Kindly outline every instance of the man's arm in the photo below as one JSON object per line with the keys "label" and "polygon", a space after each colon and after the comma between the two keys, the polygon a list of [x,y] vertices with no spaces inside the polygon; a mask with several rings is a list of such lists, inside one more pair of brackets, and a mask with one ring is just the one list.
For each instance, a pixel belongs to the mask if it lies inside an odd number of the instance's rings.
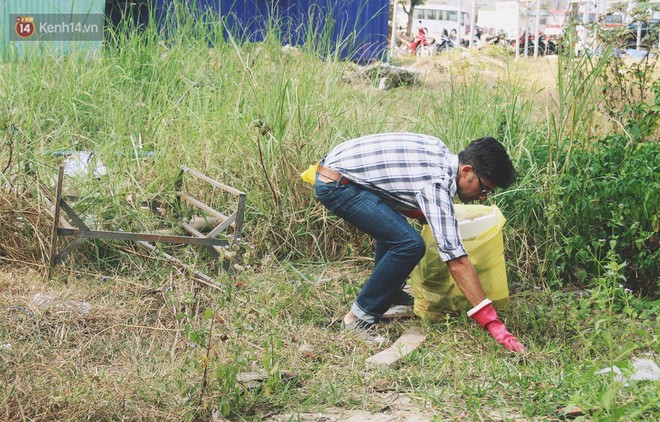
{"label": "man's arm", "polygon": [[475,269],[467,257],[467,252],[462,244],[452,202],[450,190],[441,184],[437,183],[424,187],[418,194],[417,198],[421,209],[426,217],[437,242],[440,256],[447,264],[450,272],[459,288],[473,308],[467,314],[489,331],[494,338],[508,349],[517,352],[524,350],[524,346],[512,335],[507,331],[505,326],[498,318],[491,301],[487,299]]}
{"label": "man's arm", "polygon": [[461,257],[447,261],[446,263],[452,276],[456,282],[457,285],[472,307],[477,305],[487,298],[486,296],[474,267],[466,255]]}
{"label": "man's arm", "polygon": [[484,328],[488,330],[495,339],[509,350],[515,352],[521,352],[526,348],[519,342],[517,338],[510,333],[499,319],[491,301],[486,296],[474,267],[466,256],[463,256],[458,258],[447,261],[448,268],[457,285],[473,308],[467,314]]}

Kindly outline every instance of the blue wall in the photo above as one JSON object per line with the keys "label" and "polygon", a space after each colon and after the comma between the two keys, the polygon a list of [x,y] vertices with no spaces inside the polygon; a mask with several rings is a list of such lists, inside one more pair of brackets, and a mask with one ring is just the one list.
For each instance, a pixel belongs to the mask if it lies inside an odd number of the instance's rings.
{"label": "blue wall", "polygon": [[[342,58],[362,62],[368,62],[375,59],[382,59],[388,45],[389,0],[228,0],[196,0],[198,10],[211,12],[225,18],[233,34],[252,41],[262,40],[271,17],[277,23],[284,43],[300,45],[312,36],[308,28],[315,28],[315,45],[329,44],[338,50]],[[173,0],[156,0],[155,13],[159,22],[163,22],[168,10],[172,8]]]}
{"label": "blue wall", "polygon": [[[306,27],[313,20],[313,27],[326,29],[334,45],[340,48],[341,57],[363,62],[381,58],[388,45],[389,0],[373,0],[368,1],[360,0],[281,0],[277,2],[279,13],[283,23],[289,26],[285,32],[290,37],[288,41],[293,44],[301,44],[304,40],[304,30],[300,29]],[[324,33],[324,29],[317,32]]]}

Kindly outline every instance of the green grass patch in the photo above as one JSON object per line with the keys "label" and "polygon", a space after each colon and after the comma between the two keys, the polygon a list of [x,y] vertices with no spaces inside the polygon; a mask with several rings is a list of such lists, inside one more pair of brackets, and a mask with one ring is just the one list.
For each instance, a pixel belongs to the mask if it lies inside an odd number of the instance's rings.
{"label": "green grass patch", "polygon": [[[428,339],[395,370],[376,370],[365,367],[364,360],[376,351],[340,333],[339,321],[369,269],[349,264],[295,266],[296,271],[283,271],[279,264],[244,273],[233,283],[226,279],[224,290],[196,289],[185,276],[175,275],[155,281],[159,273],[151,273],[151,281],[119,279],[105,280],[81,274],[44,284],[37,274],[5,273],[2,279],[2,344],[11,344],[0,352],[3,387],[1,395],[6,419],[78,419],[91,416],[97,419],[133,418],[206,419],[217,411],[234,420],[259,420],[268,413],[323,412],[324,408],[365,409],[377,414],[384,408],[383,394],[408,396],[417,404],[413,410],[438,420],[458,418],[557,419],[564,407],[578,406],[591,418],[635,420],[658,413],[657,386],[651,381],[620,382],[610,374],[597,375],[596,371],[616,365],[627,378],[633,373],[632,357],[657,360],[658,305],[649,308],[629,293],[612,297],[610,289],[565,293],[540,291],[514,295],[509,308],[501,312],[501,317],[530,349],[526,356],[512,356],[463,314],[438,321],[402,320],[379,324],[379,331],[393,339],[411,326],[421,326]],[[260,371],[268,377],[253,386],[236,381],[240,373]],[[60,298],[47,307],[37,307],[31,299],[35,293],[45,291]],[[74,307],[78,302],[90,305],[87,315]]]}

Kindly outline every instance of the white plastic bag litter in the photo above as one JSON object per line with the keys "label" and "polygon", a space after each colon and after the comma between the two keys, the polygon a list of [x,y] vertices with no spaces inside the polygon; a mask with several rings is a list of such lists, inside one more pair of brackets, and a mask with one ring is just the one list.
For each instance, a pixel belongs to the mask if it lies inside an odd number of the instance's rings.
{"label": "white plastic bag litter", "polygon": [[93,152],[89,151],[75,151],[64,160],[64,173],[68,176],[73,177],[84,176],[90,174],[94,177],[100,177],[106,175],[107,171],[105,166],[100,159],[96,158]]}
{"label": "white plastic bag litter", "polygon": [[647,359],[632,357],[632,362],[633,372],[627,379],[619,367],[613,366],[609,368],[604,368],[594,373],[598,375],[614,372],[615,373],[614,380],[628,386],[627,381],[631,380],[638,381],[660,381],[660,367],[652,361]]}

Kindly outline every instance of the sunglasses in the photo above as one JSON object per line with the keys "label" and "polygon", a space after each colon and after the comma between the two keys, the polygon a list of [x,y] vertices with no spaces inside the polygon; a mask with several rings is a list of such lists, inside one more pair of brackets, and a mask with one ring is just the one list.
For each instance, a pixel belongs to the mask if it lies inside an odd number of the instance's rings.
{"label": "sunglasses", "polygon": [[494,193],[494,189],[486,188],[481,179],[479,175],[475,170],[474,172],[478,180],[479,185],[481,190],[481,195],[483,196],[487,196],[490,194]]}

